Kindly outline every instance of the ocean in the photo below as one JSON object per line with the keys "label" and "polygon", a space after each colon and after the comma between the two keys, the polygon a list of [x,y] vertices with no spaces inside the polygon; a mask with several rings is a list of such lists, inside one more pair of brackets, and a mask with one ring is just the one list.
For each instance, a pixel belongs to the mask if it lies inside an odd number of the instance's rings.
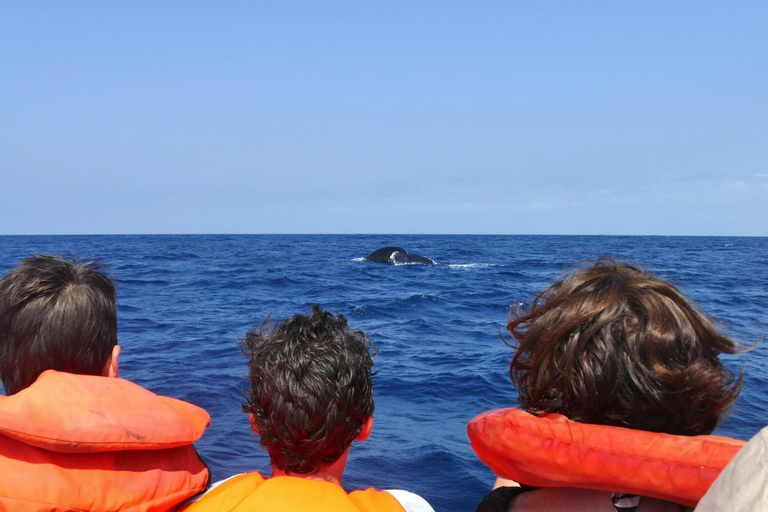
{"label": "ocean", "polygon": [[[309,311],[312,303],[348,317],[351,327],[368,332],[379,349],[374,380],[376,408],[373,436],[353,448],[343,483],[348,489],[370,487],[407,489],[422,495],[439,511],[472,511],[493,482],[493,474],[475,458],[466,436],[466,423],[480,411],[516,405],[516,395],[507,375],[513,350],[504,343],[504,327],[510,306],[529,306],[532,297],[575,263],[603,255],[631,262],[675,283],[705,311],[720,321],[722,330],[749,348],[765,336],[768,321],[768,238],[585,236],[249,235],[127,236],[0,236],[0,272],[5,273],[23,257],[43,253],[98,258],[109,265],[118,285],[121,376],[162,394],[184,399],[208,409],[213,421],[197,447],[217,480],[248,470],[270,471],[268,460],[241,409],[248,367],[237,345],[248,329],[261,324],[267,316],[278,319]],[[717,433],[747,440],[768,422],[768,341],[747,352],[724,359],[730,368],[744,371],[744,389],[736,406]],[[384,245],[399,245],[437,260],[437,265],[378,266],[361,258]]]}

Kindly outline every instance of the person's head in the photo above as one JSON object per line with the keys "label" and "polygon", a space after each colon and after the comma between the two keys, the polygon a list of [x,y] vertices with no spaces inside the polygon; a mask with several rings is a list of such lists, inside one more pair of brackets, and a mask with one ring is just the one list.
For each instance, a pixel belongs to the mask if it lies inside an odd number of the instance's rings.
{"label": "person's head", "polygon": [[734,354],[738,348],[731,339],[719,333],[714,326],[675,286],[636,267],[606,258],[586,265],[553,284],[537,296],[529,312],[512,314],[507,327],[516,342],[516,350],[510,369],[510,375],[517,390],[521,407],[533,413],[559,413],[577,421],[684,435],[710,434],[736,400],[741,388],[741,377],[737,378],[718,360],[721,353]]}
{"label": "person's head", "polygon": [[372,389],[372,356],[376,350],[364,332],[350,330],[344,315],[334,316],[314,305],[311,316],[297,315],[275,325],[268,320],[258,329],[252,329],[241,343],[242,350],[249,359],[249,377],[251,388],[244,411],[250,413],[254,430],[259,434],[261,446],[267,450],[273,466],[290,473],[313,474],[339,460],[355,439],[363,440],[369,434],[374,408]]}
{"label": "person's head", "polygon": [[117,375],[117,337],[116,294],[114,284],[98,263],[66,259],[55,256],[41,255],[25,259],[0,280],[0,378],[7,393],[13,394],[31,385],[43,371],[50,369],[85,375]]}

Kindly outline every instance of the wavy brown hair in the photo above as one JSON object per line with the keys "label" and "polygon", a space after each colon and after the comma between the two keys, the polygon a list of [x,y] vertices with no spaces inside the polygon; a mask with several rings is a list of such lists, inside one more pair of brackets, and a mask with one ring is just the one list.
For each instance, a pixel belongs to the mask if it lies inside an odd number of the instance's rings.
{"label": "wavy brown hair", "polygon": [[741,374],[737,377],[723,365],[718,355],[737,353],[737,343],[717,331],[712,321],[699,311],[675,286],[636,267],[609,259],[601,259],[587,264],[554,283],[536,297],[529,313],[513,312],[506,327],[516,342],[516,351],[510,367],[510,376],[518,392],[521,408],[533,413],[559,413],[576,421],[684,435],[710,434],[738,397],[742,384]]}

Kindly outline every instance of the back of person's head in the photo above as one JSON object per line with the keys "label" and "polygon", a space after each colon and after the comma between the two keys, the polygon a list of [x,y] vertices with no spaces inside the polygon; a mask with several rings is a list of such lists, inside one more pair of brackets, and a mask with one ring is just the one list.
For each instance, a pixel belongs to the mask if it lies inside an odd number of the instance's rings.
{"label": "back of person's head", "polygon": [[577,421],[684,435],[710,434],[737,399],[742,381],[723,365],[718,356],[722,353],[733,354],[738,350],[735,342],[718,332],[711,321],[697,309],[675,286],[636,267],[605,258],[586,265],[553,284],[537,296],[528,314],[518,312],[510,318],[507,328],[517,343],[516,352],[510,367],[510,375],[517,390],[521,407],[533,413],[559,413]]}
{"label": "back of person's head", "polygon": [[372,388],[373,345],[363,332],[349,330],[345,316],[334,316],[314,305],[311,316],[297,315],[277,324],[270,323],[269,319],[258,329],[250,330],[240,345],[249,360],[249,376],[251,388],[244,411],[250,413],[262,447],[268,451],[273,466],[291,473],[311,474],[337,461],[351,444],[374,411]]}
{"label": "back of person's head", "polygon": [[114,284],[97,263],[77,260],[69,260],[55,256],[41,255],[25,259],[0,280],[0,377],[7,394],[13,394],[31,385],[43,371],[50,369],[84,375],[100,375],[117,342],[116,294]]}

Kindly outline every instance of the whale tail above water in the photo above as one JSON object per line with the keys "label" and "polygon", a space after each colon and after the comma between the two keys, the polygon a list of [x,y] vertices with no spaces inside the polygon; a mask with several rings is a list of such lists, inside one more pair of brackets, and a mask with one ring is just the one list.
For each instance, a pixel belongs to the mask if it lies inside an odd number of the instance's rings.
{"label": "whale tail above water", "polygon": [[395,265],[399,265],[415,263],[430,265],[434,265],[436,262],[430,258],[414,253],[407,252],[404,248],[397,246],[388,246],[379,249],[366,256],[366,260],[376,263]]}

